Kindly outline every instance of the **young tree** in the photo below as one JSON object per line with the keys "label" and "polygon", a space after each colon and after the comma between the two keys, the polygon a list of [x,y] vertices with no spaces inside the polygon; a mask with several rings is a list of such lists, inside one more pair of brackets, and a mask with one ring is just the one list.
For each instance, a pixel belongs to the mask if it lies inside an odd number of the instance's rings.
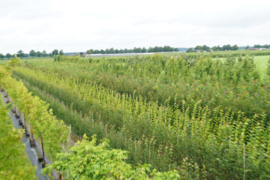
{"label": "young tree", "polygon": [[36,52],[33,50],[31,50],[29,54],[32,58],[35,56],[36,56]]}
{"label": "young tree", "polygon": [[4,55],[0,53],[0,59],[3,59],[5,56]]}
{"label": "young tree", "polygon": [[10,53],[7,53],[6,56],[9,60],[12,56]]}

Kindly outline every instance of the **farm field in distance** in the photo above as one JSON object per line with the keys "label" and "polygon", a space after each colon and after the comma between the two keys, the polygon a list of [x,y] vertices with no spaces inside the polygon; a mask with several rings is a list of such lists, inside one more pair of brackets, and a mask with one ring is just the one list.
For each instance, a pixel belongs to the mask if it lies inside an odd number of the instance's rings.
{"label": "farm field in distance", "polygon": [[77,135],[81,137],[85,134],[89,137],[96,135],[98,144],[105,137],[110,141],[111,148],[129,151],[126,162],[133,165],[140,164],[149,164],[159,171],[177,170],[181,177],[186,177],[192,179],[251,179],[268,179],[270,172],[270,132],[270,103],[269,56],[231,56],[215,57],[203,56],[199,53],[188,55],[184,53],[165,53],[148,56],[139,56],[104,58],[83,58],[58,55],[53,58],[22,59],[22,64],[14,68],[12,76],[18,81],[22,81],[24,85],[32,94],[49,103],[55,115],[64,121],[66,125],[71,125],[72,131]]}

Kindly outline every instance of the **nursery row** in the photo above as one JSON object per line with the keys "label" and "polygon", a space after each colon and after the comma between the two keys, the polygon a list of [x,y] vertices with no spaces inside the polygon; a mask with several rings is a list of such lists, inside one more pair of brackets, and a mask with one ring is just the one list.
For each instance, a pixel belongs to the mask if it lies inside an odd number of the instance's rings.
{"label": "nursery row", "polygon": [[[231,106],[218,105],[214,107],[203,105],[203,99],[191,98],[189,104],[184,98],[195,91],[199,92],[196,87],[189,89],[186,94],[172,96],[173,104],[169,103],[169,97],[163,104],[140,95],[136,96],[111,90],[100,85],[89,83],[72,76],[63,77],[56,72],[35,70],[28,67],[15,68],[14,77],[22,80],[29,90],[50,104],[56,115],[64,120],[67,124],[71,124],[75,133],[81,136],[86,133],[89,137],[96,133],[98,142],[105,137],[111,140],[111,148],[119,148],[130,151],[127,161],[134,164],[139,163],[148,163],[159,170],[177,169],[181,171],[181,166],[186,156],[199,164],[199,176],[204,177],[206,169],[208,179],[222,178],[227,179],[240,179],[244,176],[248,179],[268,178],[269,170],[269,155],[270,145],[269,126],[266,126],[266,116],[265,109],[257,110],[252,114],[248,114]],[[238,85],[231,83],[232,89],[227,93],[233,103],[235,89]],[[256,82],[249,82],[255,86],[251,88],[263,89],[262,92],[268,97],[263,87],[257,88]],[[220,89],[226,85],[219,85],[217,81],[211,86]],[[219,104],[217,97],[223,93],[216,95],[212,93],[212,98]]]}
{"label": "nursery row", "polygon": [[[50,159],[53,163],[46,168],[43,172],[50,174],[51,170],[57,170],[61,172],[61,176],[60,179],[82,179],[95,178],[129,179],[153,179],[159,179],[163,178],[168,179],[180,179],[180,174],[176,171],[158,172],[156,169],[150,169],[150,165],[143,165],[134,167],[122,161],[127,157],[127,152],[118,150],[110,150],[106,148],[110,145],[103,139],[103,144],[96,147],[94,135],[90,143],[85,135],[82,142],[76,142],[79,144],[69,150],[68,144],[70,132],[70,128],[64,124],[63,120],[57,120],[55,116],[53,116],[51,108],[48,112],[48,105],[37,96],[33,96],[23,84],[10,77],[9,71],[14,68],[15,65],[20,62],[16,57],[4,67],[0,66],[0,82],[2,89],[6,94],[8,105],[20,120],[24,128],[24,133],[30,137],[35,137],[35,141],[38,141],[46,152],[47,156],[50,155]],[[1,149],[6,151],[13,150],[14,154],[17,150],[21,151],[21,146],[16,146],[13,142],[16,140],[19,141],[23,131],[19,130],[19,131],[9,133],[15,137],[8,136],[0,139],[0,143],[3,145]],[[3,168],[2,167],[8,159],[14,159],[9,157],[12,154],[7,154],[7,158],[5,151],[3,158],[5,157],[3,163],[0,167],[1,177],[7,176],[11,179],[17,175],[9,172],[7,167]],[[15,174],[19,169],[20,175],[25,175],[23,170],[27,170],[28,166],[24,167],[13,167]],[[36,168],[32,167],[28,171],[30,177],[27,176],[28,179],[33,179],[31,172]],[[2,116],[6,115],[2,107],[0,108],[1,123],[2,125]],[[81,159],[82,155],[86,161],[77,162],[77,160]],[[107,159],[100,160],[100,156],[106,157],[103,155],[107,155]],[[13,149],[8,149],[9,143],[12,143]],[[182,168],[186,168],[190,165],[186,162]],[[186,172],[182,177],[191,177]],[[9,134],[7,126],[6,125],[5,133]],[[22,176],[16,179],[24,179],[24,176]],[[63,155],[58,153],[67,151]],[[102,164],[106,166],[104,170],[102,165]],[[65,161],[69,161],[68,166]],[[198,169],[198,164],[194,166]],[[8,143],[7,140],[13,140]],[[85,148],[84,152],[80,151]],[[97,154],[94,158],[93,154]],[[12,101],[8,98],[11,97]],[[12,160],[11,163],[15,164]],[[73,157],[70,159],[67,157]]]}
{"label": "nursery row", "polygon": [[[256,114],[266,113],[266,122],[270,122],[270,112],[265,110],[270,108],[270,82],[267,75],[264,80],[261,76],[262,72],[257,67],[253,60],[248,57],[236,58],[229,58],[223,61],[215,60],[208,57],[201,57],[197,59],[190,59],[186,57],[170,58],[161,56],[156,54],[148,59],[145,57],[141,59],[139,58],[108,60],[109,59],[94,60],[89,63],[48,63],[44,64],[26,63],[24,68],[47,73],[51,73],[63,78],[69,78],[76,79],[75,83],[82,87],[85,84],[99,85],[121,94],[130,94],[134,97],[141,97],[147,101],[157,101],[159,105],[164,105],[167,103],[172,106],[176,103],[181,110],[182,108],[182,101],[185,101],[186,107],[193,108],[197,101],[201,101],[200,106],[213,109],[218,107],[222,109],[226,107],[235,112],[242,111],[248,118],[252,118]],[[27,71],[22,69],[19,71]]]}
{"label": "nursery row", "polygon": [[12,122],[8,115],[8,111],[5,108],[2,101],[2,97],[0,97],[0,148],[0,179],[21,179],[25,180],[30,179],[36,179],[35,172],[35,168],[36,167],[32,166],[24,149],[24,146],[21,140],[23,136],[23,131],[19,130],[17,130],[13,127]]}

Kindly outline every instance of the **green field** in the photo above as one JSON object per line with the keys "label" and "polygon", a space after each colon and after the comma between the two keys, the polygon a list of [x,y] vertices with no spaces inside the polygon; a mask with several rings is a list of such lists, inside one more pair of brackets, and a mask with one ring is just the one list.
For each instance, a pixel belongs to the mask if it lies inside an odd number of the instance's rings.
{"label": "green field", "polygon": [[[190,176],[211,179],[242,179],[244,174],[247,179],[267,179],[269,174],[270,128],[270,112],[266,110],[270,108],[269,83],[269,76],[265,73],[269,56],[255,56],[254,61],[248,57],[237,58],[223,57],[222,61],[206,56],[198,57],[182,55],[176,58],[157,54],[150,56],[140,56],[112,58],[83,58],[60,56],[55,59],[38,59],[28,60],[14,70],[13,77],[22,81],[31,92],[50,104],[50,106],[57,117],[64,120],[67,125],[71,124],[73,132],[80,137],[85,134],[89,137],[96,134],[98,143],[104,138],[110,139],[111,148],[129,151],[129,157],[126,161],[134,165],[146,163],[161,171],[176,169],[180,172],[185,168]],[[198,166],[198,170],[192,169],[192,166]],[[245,163],[246,169],[242,169]]]}

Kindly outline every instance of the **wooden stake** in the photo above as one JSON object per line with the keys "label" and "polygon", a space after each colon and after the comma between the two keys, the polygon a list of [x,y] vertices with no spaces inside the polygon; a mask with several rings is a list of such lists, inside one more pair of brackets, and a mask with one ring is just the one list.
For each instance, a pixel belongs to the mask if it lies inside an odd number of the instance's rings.
{"label": "wooden stake", "polygon": [[44,165],[46,165],[45,159],[45,155],[43,143],[43,138],[41,132],[40,133],[41,141],[42,149],[42,153],[43,157]]}

